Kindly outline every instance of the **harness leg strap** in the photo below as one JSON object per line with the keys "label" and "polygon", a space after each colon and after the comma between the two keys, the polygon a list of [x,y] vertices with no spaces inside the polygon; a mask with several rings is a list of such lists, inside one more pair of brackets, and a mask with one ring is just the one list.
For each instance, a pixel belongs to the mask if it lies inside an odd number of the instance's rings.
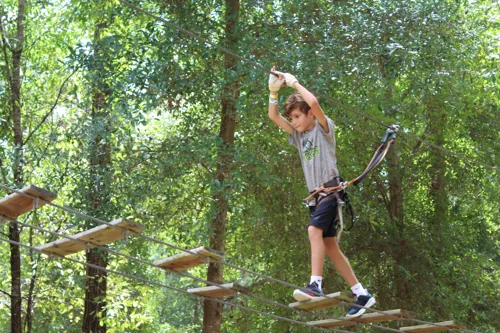
{"label": "harness leg strap", "polygon": [[341,199],[340,194],[338,191],[335,191],[334,194],[337,200],[338,221],[339,221],[337,233],[337,242],[340,243],[340,238],[344,228],[343,223],[342,209],[345,204],[345,202]]}
{"label": "harness leg strap", "polygon": [[342,207],[341,205],[337,205],[338,215],[339,222],[339,226],[337,232],[337,243],[341,243],[340,242],[341,235],[343,231],[343,220],[342,211]]}

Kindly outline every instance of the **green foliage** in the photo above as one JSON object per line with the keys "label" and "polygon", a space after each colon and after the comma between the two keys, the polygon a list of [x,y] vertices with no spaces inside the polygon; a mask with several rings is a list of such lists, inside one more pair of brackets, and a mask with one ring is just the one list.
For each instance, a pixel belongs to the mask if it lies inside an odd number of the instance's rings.
{"label": "green foliage", "polygon": [[[26,144],[26,182],[57,192],[60,204],[89,213],[90,145],[99,137],[111,145],[111,162],[106,173],[108,207],[95,216],[105,220],[128,216],[146,226],[146,235],[187,249],[209,244],[209,222],[214,215],[212,194],[217,190],[227,194],[230,208],[226,242],[226,260],[235,265],[302,286],[309,277],[309,243],[306,230],[308,214],[300,203],[306,192],[299,159],[284,134],[267,119],[267,73],[241,61],[235,74],[240,82],[232,173],[223,185],[214,180],[218,164],[220,100],[224,82],[223,54],[214,48],[114,1],[33,2],[28,5],[25,59],[23,63],[23,127],[31,137]],[[499,166],[499,33],[500,11],[493,1],[381,1],[295,1],[267,2],[250,0],[241,3],[238,54],[268,69],[275,65],[279,70],[293,72],[303,85],[326,98],[320,99],[324,111],[335,121],[339,168],[344,179],[351,179],[362,172],[385,128],[342,107],[339,103],[386,124],[399,123],[404,131],[490,166]],[[500,234],[498,206],[500,192],[497,172],[423,144],[401,133],[397,140],[398,170],[402,173],[403,217],[394,220],[388,209],[390,171],[385,163],[349,193],[358,219],[355,228],[343,236],[342,247],[361,281],[377,295],[380,310],[401,307],[419,313],[419,319],[438,321],[453,319],[465,323],[466,328],[490,333],[499,330],[497,297],[500,285]],[[203,308],[199,298],[111,273],[108,277],[107,316],[101,318],[111,332],[201,332]],[[31,279],[36,277],[34,295],[33,332],[80,332],[83,309],[85,267],[65,260],[51,259],[23,249],[23,294],[27,295]],[[134,1],[136,5],[218,44],[224,40],[224,4],[214,1]],[[310,332],[315,330],[225,306],[222,332]],[[8,84],[2,55],[0,87],[0,151],[2,183],[11,184],[13,154]],[[202,284],[120,256],[111,255],[109,268],[184,290]],[[22,220],[69,236],[98,224],[48,206]],[[227,267],[224,272],[225,281],[238,281],[251,289],[254,294],[286,305],[291,301],[291,288]],[[114,250],[151,262],[180,252],[170,247],[133,237],[109,246]],[[318,317],[301,315],[241,295],[229,301],[251,308],[304,321]],[[110,90],[107,119],[91,122],[93,86]],[[10,1],[0,7],[7,39],[13,40],[16,2]],[[325,264],[325,291],[349,290],[330,263]],[[0,247],[0,289],[10,291],[8,245]],[[24,228],[22,242],[37,245],[58,239],[53,235]],[[9,297],[0,291],[0,332],[9,330]],[[93,41],[96,24],[107,22],[98,44]],[[188,272],[199,278],[206,278],[206,265]],[[280,94],[280,106],[292,90],[284,87]],[[328,312],[329,316],[343,316],[343,308]],[[99,48],[104,56],[95,58],[94,49]],[[83,253],[71,257],[84,262]]]}

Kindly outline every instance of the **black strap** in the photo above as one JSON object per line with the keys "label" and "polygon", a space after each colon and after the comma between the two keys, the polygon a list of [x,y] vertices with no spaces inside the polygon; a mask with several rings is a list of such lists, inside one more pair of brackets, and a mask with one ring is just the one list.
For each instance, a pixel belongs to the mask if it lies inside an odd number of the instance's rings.
{"label": "black strap", "polygon": [[354,212],[347,193],[344,189],[343,191],[343,200],[345,204],[346,212],[347,214],[351,216],[351,226],[350,224],[349,228],[344,228],[344,231],[349,231],[354,227],[355,221],[354,216]]}

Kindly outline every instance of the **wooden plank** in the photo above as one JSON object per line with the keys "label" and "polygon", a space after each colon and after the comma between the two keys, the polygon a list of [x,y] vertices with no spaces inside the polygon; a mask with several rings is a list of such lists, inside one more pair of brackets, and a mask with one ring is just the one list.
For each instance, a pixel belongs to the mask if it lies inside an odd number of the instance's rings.
{"label": "wooden plank", "polygon": [[216,298],[233,295],[238,292],[244,293],[248,293],[249,290],[235,283],[230,283],[221,285],[223,288],[216,286],[212,286],[197,288],[188,289],[187,292],[201,296],[206,296]]}
{"label": "wooden plank", "polygon": [[328,328],[329,327],[355,326],[358,322],[363,323],[372,323],[385,321],[396,320],[402,317],[409,318],[415,317],[415,313],[399,309],[394,310],[383,311],[386,313],[368,313],[356,318],[340,318],[339,320],[331,319],[316,321],[314,321],[307,323],[315,326]]}
{"label": "wooden plank", "polygon": [[50,202],[57,198],[56,194],[32,185],[30,185],[18,191],[37,198],[42,199],[42,200],[37,200],[19,193],[14,192],[5,197],[0,200],[0,215],[13,219],[23,214],[46,204],[43,200],[47,201]]}
{"label": "wooden plank", "polygon": [[329,294],[324,297],[316,297],[310,300],[299,302],[289,304],[289,307],[305,310],[307,311],[320,310],[337,306],[343,301],[352,303],[355,300],[349,294],[342,292],[337,292],[335,293]]}
{"label": "wooden plank", "polygon": [[118,219],[109,223],[114,226],[102,225],[86,231],[77,234],[71,237],[75,239],[70,239],[64,238],[38,247],[36,248],[48,254],[52,254],[61,256],[65,256],[71,254],[84,250],[86,245],[104,245],[123,238],[125,231],[129,230],[135,233],[140,233],[145,230],[143,225],[122,219]]}
{"label": "wooden plank", "polygon": [[316,321],[308,322],[308,324],[318,327],[329,328],[338,327],[342,327],[353,326],[359,323],[351,319],[343,318],[340,319],[342,320],[329,319]]}
{"label": "wooden plank", "polygon": [[210,258],[217,260],[221,260],[225,257],[217,251],[209,249],[205,247],[200,247],[189,251],[205,256],[205,258],[196,255],[191,253],[185,252],[178,254],[168,258],[158,260],[154,262],[154,266],[155,265],[162,268],[167,269],[178,271],[183,271],[188,269],[202,264],[205,262],[206,258]]}
{"label": "wooden plank", "polygon": [[[447,331],[455,329],[459,329],[464,327],[464,325],[457,323],[453,321],[445,321],[447,322],[434,323],[438,325],[444,325],[442,326],[436,326],[432,324],[427,324],[414,326],[404,327],[400,328],[401,331],[415,333],[421,333],[436,332]],[[447,327],[442,327],[445,326]]]}

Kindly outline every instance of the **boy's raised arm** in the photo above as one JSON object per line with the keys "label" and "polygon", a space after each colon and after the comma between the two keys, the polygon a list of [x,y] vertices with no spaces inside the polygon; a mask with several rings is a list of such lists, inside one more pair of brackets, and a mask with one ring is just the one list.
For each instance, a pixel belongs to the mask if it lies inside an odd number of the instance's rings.
{"label": "boy's raised arm", "polygon": [[303,97],[305,101],[311,108],[311,110],[316,118],[316,119],[326,133],[330,132],[326,116],[321,107],[316,97],[312,93],[299,83],[297,79],[293,75],[288,73],[284,73],[285,82],[288,86],[296,89],[299,94]]}
{"label": "boy's raised arm", "polygon": [[275,72],[275,68],[273,65],[272,71],[279,75],[278,77],[270,73],[269,80],[269,90],[270,88],[269,105],[268,114],[270,119],[278,126],[290,134],[294,133],[293,132],[293,128],[291,124],[280,114],[278,106],[278,93],[280,88],[284,82],[284,78],[283,73]]}

